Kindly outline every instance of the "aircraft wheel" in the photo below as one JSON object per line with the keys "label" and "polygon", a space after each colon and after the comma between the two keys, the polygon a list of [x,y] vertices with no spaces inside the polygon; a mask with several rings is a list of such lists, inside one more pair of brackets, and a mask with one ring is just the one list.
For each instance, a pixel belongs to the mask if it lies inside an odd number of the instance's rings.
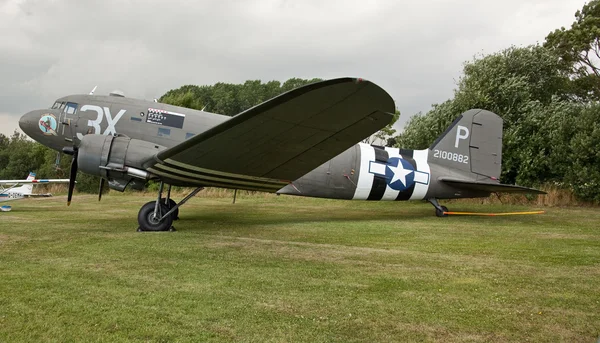
{"label": "aircraft wheel", "polygon": [[441,206],[442,210],[436,209],[436,216],[439,217],[447,217],[448,215],[449,214],[444,214],[444,212],[448,212],[449,211],[447,207],[445,206]]}
{"label": "aircraft wheel", "polygon": [[[179,208],[178,208],[172,213],[171,217],[173,218],[174,222],[175,220],[179,220],[179,215],[178,217],[179,212]],[[169,210],[177,205],[177,204],[174,200],[170,199],[167,205],[169,209]],[[164,205],[165,198],[161,198],[161,201]]]}
{"label": "aircraft wheel", "polygon": [[[172,216],[165,217],[162,221],[158,221],[154,216],[154,212],[156,201],[151,201],[142,206],[138,214],[139,231],[168,231],[171,229],[173,218]],[[164,203],[160,203],[160,213],[164,214],[169,211],[168,207]]]}

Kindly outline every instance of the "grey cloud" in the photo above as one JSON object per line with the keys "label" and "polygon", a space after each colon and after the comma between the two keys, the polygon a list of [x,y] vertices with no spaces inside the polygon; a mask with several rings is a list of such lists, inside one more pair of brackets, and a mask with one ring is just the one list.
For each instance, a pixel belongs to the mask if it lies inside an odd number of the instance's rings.
{"label": "grey cloud", "polygon": [[122,88],[128,96],[147,98],[158,97],[168,90],[186,84],[211,84],[217,82],[242,82],[248,79],[283,80],[292,77],[317,77],[360,76],[378,83],[392,95],[403,114],[402,122],[418,111],[427,111],[432,103],[440,102],[450,97],[464,61],[481,52],[491,53],[515,44],[522,45],[542,41],[549,31],[572,22],[574,13],[585,1],[543,0],[509,0],[502,2],[429,0],[412,2],[364,0],[296,1],[283,0],[227,1],[149,1],[9,0],[0,2],[0,29],[3,33],[0,43],[0,112],[15,116],[39,106],[46,106],[56,98],[66,94],[87,92],[96,84],[100,93]]}

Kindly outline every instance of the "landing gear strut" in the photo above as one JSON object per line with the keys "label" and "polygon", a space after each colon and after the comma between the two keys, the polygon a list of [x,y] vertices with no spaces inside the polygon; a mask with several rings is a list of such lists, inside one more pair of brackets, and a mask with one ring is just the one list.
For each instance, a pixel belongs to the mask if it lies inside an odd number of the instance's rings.
{"label": "landing gear strut", "polygon": [[[161,198],[161,199],[168,208],[169,210],[173,208],[178,204],[173,200],[171,198],[171,190],[172,186],[170,184],[168,187],[167,194],[166,198]],[[172,213],[173,221],[179,220],[179,209],[178,208]]]}
{"label": "landing gear strut", "polygon": [[166,199],[162,197],[164,187],[164,183],[161,181],[159,188],[157,200],[146,203],[140,210],[138,214],[138,220],[139,226],[137,231],[175,231],[175,228],[171,226],[173,221],[177,216],[179,207],[186,203],[191,198],[204,188],[202,187],[198,187],[178,203],[170,199],[170,194],[171,186],[169,186]]}
{"label": "landing gear strut", "polygon": [[441,206],[436,198],[427,199],[427,201],[431,203],[435,208],[435,212],[437,217],[446,217],[449,215],[444,212],[448,212],[449,211],[447,207],[445,206]]}

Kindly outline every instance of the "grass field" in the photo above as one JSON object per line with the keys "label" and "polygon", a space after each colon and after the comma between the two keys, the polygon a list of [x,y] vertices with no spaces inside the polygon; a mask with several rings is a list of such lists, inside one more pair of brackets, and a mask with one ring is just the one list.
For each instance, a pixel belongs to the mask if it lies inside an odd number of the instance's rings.
{"label": "grass field", "polygon": [[[600,334],[600,211],[596,208],[549,208],[544,215],[501,217],[435,217],[430,204],[406,203],[351,202],[272,196],[241,197],[235,205],[228,198],[196,198],[181,209],[181,221],[175,222],[177,233],[136,233],[138,208],[152,197],[110,194],[98,205],[95,196],[76,196],[70,209],[65,206],[65,197],[12,202],[13,212],[0,213],[0,342],[78,341],[135,341],[168,342],[174,341],[255,342],[423,342],[596,342]],[[528,210],[532,207],[452,203],[450,210],[503,211]]]}

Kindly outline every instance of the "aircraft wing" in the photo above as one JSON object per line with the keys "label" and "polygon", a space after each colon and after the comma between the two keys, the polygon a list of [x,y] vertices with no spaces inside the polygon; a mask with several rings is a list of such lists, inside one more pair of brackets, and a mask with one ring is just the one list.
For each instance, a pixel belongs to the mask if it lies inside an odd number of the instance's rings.
{"label": "aircraft wing", "polygon": [[8,185],[27,184],[31,184],[29,183],[36,184],[59,183],[69,183],[69,179],[35,179],[33,180],[0,180],[0,185]]}
{"label": "aircraft wing", "polygon": [[452,186],[459,188],[479,191],[494,192],[519,193],[534,194],[546,194],[546,192],[539,190],[520,186],[497,183],[477,181],[456,179],[448,178],[441,178],[440,181]]}
{"label": "aircraft wing", "polygon": [[174,184],[187,185],[200,185],[274,192],[292,181],[297,179],[390,123],[395,109],[394,103],[390,95],[378,86],[366,80],[351,78],[341,78],[311,84],[292,90],[236,115],[229,120],[171,148],[158,152],[154,159],[144,163],[148,171]]}

